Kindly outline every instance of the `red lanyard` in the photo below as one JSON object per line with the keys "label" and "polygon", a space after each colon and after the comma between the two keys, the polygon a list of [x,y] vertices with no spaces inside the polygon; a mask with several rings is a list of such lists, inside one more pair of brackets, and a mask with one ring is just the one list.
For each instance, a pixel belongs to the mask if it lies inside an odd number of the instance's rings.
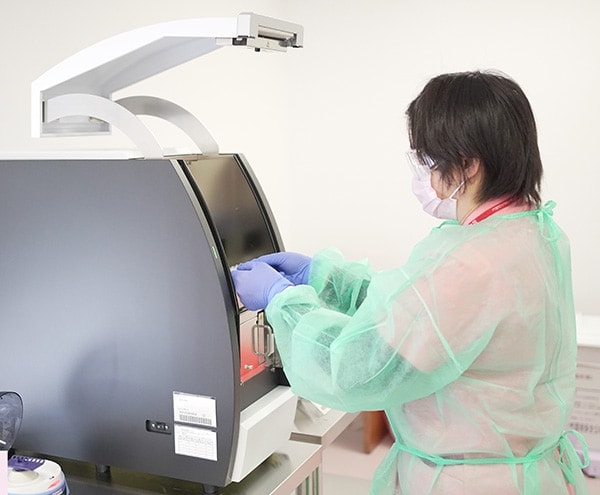
{"label": "red lanyard", "polygon": [[469,222],[469,225],[475,224],[487,218],[495,213],[512,204],[516,201],[516,197],[512,197],[498,203],[481,213],[476,218]]}

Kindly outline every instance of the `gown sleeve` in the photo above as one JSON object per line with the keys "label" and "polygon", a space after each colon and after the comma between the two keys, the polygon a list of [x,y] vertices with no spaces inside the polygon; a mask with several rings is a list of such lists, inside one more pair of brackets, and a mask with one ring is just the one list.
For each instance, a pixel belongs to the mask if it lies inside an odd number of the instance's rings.
{"label": "gown sleeve", "polygon": [[[464,246],[443,255],[415,256],[402,268],[374,273],[366,263],[346,262],[337,251],[327,250],[316,254],[311,265],[308,285],[291,287],[274,297],[266,309],[267,319],[273,328],[286,375],[295,394],[339,410],[353,411],[385,409],[429,395],[457,379],[485,347],[509,303],[503,301],[502,277],[495,276],[489,259],[479,253],[476,247]],[[491,299],[485,295],[494,293],[495,297]]]}

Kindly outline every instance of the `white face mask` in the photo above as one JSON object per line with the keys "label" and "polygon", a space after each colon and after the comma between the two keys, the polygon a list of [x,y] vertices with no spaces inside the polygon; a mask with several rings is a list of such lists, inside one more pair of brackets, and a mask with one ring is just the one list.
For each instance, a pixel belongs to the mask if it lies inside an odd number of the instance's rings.
{"label": "white face mask", "polygon": [[413,176],[412,183],[412,190],[415,195],[421,204],[424,211],[435,217],[440,219],[457,220],[457,201],[454,197],[464,183],[464,181],[452,192],[448,198],[440,199],[435,190],[431,185],[430,173],[425,174],[420,174],[422,177]]}
{"label": "white face mask", "polygon": [[457,220],[457,201],[454,196],[464,184],[464,179],[448,198],[440,199],[435,190],[431,185],[431,171],[435,166],[435,162],[427,155],[418,155],[414,150],[407,152],[407,157],[413,173],[412,186],[412,190],[422,206],[424,211],[435,217],[440,219]]}

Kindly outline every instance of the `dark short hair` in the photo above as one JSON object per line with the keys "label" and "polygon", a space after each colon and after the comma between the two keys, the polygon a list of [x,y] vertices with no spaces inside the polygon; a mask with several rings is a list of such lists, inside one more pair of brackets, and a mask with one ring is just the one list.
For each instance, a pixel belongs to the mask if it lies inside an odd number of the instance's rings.
{"label": "dark short hair", "polygon": [[457,173],[465,179],[464,166],[474,159],[479,159],[484,167],[484,178],[478,201],[484,201],[506,195],[510,195],[530,203],[539,204],[541,181],[543,170],[538,146],[535,119],[527,97],[516,82],[500,73],[475,71],[440,75],[430,80],[415,100],[410,103],[407,110],[409,136],[411,147],[421,155],[428,155],[435,162],[443,180],[450,183]]}

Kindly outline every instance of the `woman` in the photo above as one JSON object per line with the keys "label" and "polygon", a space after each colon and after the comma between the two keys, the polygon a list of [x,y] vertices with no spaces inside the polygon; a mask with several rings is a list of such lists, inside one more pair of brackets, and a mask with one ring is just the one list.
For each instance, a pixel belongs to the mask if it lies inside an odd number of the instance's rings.
{"label": "woman", "polygon": [[404,267],[374,273],[366,263],[347,262],[334,250],[324,250],[312,258],[293,253],[275,253],[241,265],[231,273],[239,296],[250,309],[266,308],[288,379],[297,394],[333,408],[350,411],[384,409],[397,440],[375,475],[371,494],[561,494],[586,492],[579,459],[564,431],[573,404],[576,357],[575,324],[568,239],[552,219],[553,202],[541,207],[540,190],[542,171],[534,117],[527,98],[517,84],[503,75],[475,72],[442,75],[432,79],[407,109],[412,164],[416,174],[412,187],[426,212],[447,220],[416,246]]}

